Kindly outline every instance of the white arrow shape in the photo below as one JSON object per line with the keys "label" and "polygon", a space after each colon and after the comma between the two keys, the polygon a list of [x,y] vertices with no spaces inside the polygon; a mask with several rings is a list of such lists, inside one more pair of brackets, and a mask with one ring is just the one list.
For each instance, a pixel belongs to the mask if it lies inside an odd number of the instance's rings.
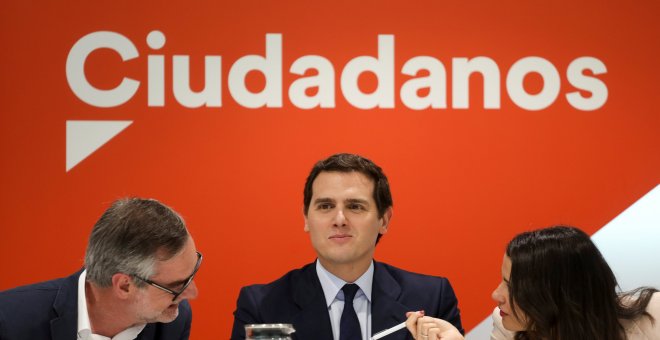
{"label": "white arrow shape", "polygon": [[66,173],[70,170],[121,132],[133,122],[131,121],[94,121],[68,120],[66,123]]}
{"label": "white arrow shape", "polygon": [[[595,233],[592,239],[615,274],[621,290],[626,291],[642,286],[652,286],[660,289],[660,272],[658,262],[660,258],[660,185],[657,186]],[[490,315],[466,335],[466,340],[476,340],[489,339],[492,328],[492,319]],[[486,296],[483,303],[488,303],[492,301]]]}
{"label": "white arrow shape", "polygon": [[652,286],[660,289],[660,265],[658,261],[660,257],[660,184],[654,189],[632,205],[592,236],[592,240],[596,244],[613,271],[620,287],[624,291],[631,290],[641,286]]}

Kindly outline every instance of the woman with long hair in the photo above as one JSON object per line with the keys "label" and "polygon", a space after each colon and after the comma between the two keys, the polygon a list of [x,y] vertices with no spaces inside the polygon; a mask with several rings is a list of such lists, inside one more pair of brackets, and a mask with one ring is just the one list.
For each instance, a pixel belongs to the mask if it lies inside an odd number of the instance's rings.
{"label": "woman with long hair", "polygon": [[[511,339],[522,340],[614,340],[660,339],[660,327],[657,320],[660,316],[660,294],[656,289],[642,287],[626,293],[619,293],[616,278],[600,252],[586,233],[574,227],[557,226],[518,234],[507,246],[502,265],[502,281],[491,295],[498,305],[493,314],[494,326],[490,339],[497,340]],[[457,333],[440,320],[424,317],[419,313],[409,313],[408,328],[416,339],[460,339]]]}

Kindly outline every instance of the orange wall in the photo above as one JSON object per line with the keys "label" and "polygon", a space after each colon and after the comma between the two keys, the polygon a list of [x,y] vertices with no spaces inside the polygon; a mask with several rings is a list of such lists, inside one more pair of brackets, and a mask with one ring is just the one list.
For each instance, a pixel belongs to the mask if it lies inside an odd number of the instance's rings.
{"label": "orange wall", "polygon": [[[555,223],[570,223],[594,232],[660,182],[660,105],[657,99],[660,4],[656,1],[618,3],[559,1],[549,2],[435,1],[403,2],[362,1],[280,2],[248,1],[136,2],[132,1],[48,3],[11,0],[1,3],[0,104],[1,192],[0,289],[67,275],[81,267],[88,231],[111,201],[122,196],[154,196],[183,214],[205,260],[198,277],[200,297],[192,302],[195,313],[192,339],[229,336],[235,302],[240,286],[274,280],[286,271],[312,261],[315,257],[302,226],[302,185],[313,162],[336,152],[362,153],[382,166],[391,180],[395,207],[391,228],[378,247],[375,258],[406,269],[449,277],[456,290],[466,329],[474,327],[493,309],[489,294],[499,280],[499,268],[504,245],[516,232]],[[131,40],[140,56],[125,63],[110,49],[96,50],[88,59],[84,71],[91,84],[106,90],[116,87],[125,76],[142,82],[134,97],[119,106],[103,109],[84,102],[71,90],[64,67],[73,45],[88,33],[111,30]],[[282,34],[282,107],[249,109],[238,103],[228,89],[228,75],[233,64],[244,55],[264,55],[266,33]],[[394,108],[359,109],[343,96],[339,81],[345,65],[356,56],[378,56],[378,34],[394,37]],[[514,62],[529,56],[543,57],[557,69],[561,86],[555,102],[539,111],[520,108],[507,91],[506,77]],[[400,88],[414,77],[400,73],[404,64],[415,56],[430,56],[442,62],[447,72],[447,108],[412,110],[402,102]],[[305,55],[321,55],[334,66],[335,108],[302,109],[293,104],[287,92],[291,84],[302,77],[288,71],[293,62]],[[174,55],[190,55],[192,89],[204,88],[204,56],[222,56],[222,107],[186,108],[172,94],[172,59]],[[457,109],[452,100],[452,58],[474,58],[480,55],[494,60],[500,72],[500,108],[484,109],[482,77],[471,77],[469,109]],[[132,120],[128,128],[69,171],[65,171],[66,120]],[[579,90],[566,78],[568,64],[585,55],[599,59],[608,72],[589,76],[607,86],[608,96],[603,106],[591,111],[576,109],[565,96]],[[165,104],[161,107],[148,106],[148,54],[165,56]],[[168,39],[158,52],[147,46],[146,37],[152,30],[160,30]],[[541,77],[533,73],[525,78],[524,87],[531,95],[545,88]],[[264,87],[265,77],[254,71],[247,76],[247,88],[256,93]],[[365,93],[378,87],[374,74],[363,74],[359,84]]]}

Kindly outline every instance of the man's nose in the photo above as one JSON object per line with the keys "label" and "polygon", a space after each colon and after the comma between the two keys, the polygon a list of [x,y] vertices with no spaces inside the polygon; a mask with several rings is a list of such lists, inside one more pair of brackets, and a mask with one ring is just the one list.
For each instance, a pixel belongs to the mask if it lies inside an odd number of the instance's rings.
{"label": "man's nose", "polygon": [[195,299],[198,295],[198,289],[194,280],[193,280],[183,293],[181,294],[182,300],[185,299]]}
{"label": "man's nose", "polygon": [[346,219],[342,209],[337,209],[337,213],[335,215],[334,225],[337,226],[345,226],[346,224]]}

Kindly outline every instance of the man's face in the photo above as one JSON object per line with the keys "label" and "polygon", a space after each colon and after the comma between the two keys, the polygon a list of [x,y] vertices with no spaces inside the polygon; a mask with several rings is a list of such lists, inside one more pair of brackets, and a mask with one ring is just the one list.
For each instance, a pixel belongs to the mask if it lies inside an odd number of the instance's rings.
{"label": "man's face", "polygon": [[[193,280],[183,293],[177,297],[175,301],[172,300],[173,295],[148,284],[145,289],[141,289],[137,297],[136,310],[137,319],[142,323],[150,323],[157,322],[166,323],[174,321],[178,315],[178,308],[181,301],[188,299],[194,299],[198,294],[198,290]],[[155,274],[148,279],[174,291],[180,291],[187,280],[193,272],[198,259],[194,242],[190,236],[184,247],[183,251],[166,261],[156,261],[155,268]]]}
{"label": "man's face", "polygon": [[391,216],[391,207],[387,210],[383,217],[379,219],[376,203],[373,198],[374,182],[366,176],[358,172],[321,172],[312,183],[312,196],[308,211],[305,217],[305,231],[309,233],[312,244],[322,265],[329,270],[334,266],[348,265],[367,266],[372,261],[377,235],[386,233],[389,220]]}

